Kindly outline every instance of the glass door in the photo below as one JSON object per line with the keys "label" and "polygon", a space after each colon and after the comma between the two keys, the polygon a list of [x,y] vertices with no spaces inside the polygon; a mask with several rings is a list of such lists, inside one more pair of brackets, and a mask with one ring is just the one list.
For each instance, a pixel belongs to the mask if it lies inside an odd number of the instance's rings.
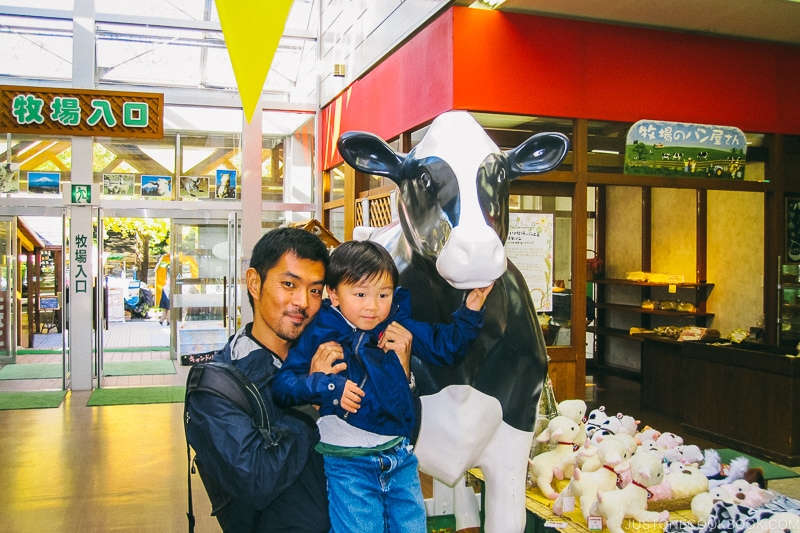
{"label": "glass door", "polygon": [[16,362],[16,310],[18,298],[17,289],[15,281],[16,275],[16,256],[15,252],[16,246],[16,225],[14,217],[0,217],[0,364],[12,364]]}
{"label": "glass door", "polygon": [[229,224],[204,221],[173,220],[171,235],[171,283],[170,314],[175,334],[174,352],[176,357],[205,354],[223,348],[230,333],[237,323],[236,307],[238,299],[237,281],[238,257],[238,219],[234,218]]}

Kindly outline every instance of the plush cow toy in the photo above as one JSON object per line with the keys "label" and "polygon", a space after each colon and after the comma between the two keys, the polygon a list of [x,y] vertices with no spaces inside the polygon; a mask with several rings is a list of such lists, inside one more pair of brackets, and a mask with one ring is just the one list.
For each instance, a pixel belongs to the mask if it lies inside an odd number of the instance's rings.
{"label": "plush cow toy", "polygon": [[559,133],[538,133],[510,151],[501,151],[467,112],[447,112],[435,119],[419,144],[408,154],[398,153],[373,133],[347,132],[340,137],[337,148],[345,161],[360,172],[389,178],[400,187],[397,202],[399,221],[374,231],[368,238],[384,245],[394,257],[400,272],[400,285],[411,289],[413,317],[426,322],[449,322],[469,290],[497,281],[486,302],[486,324],[461,365],[454,368],[430,367],[413,358],[412,367],[421,395],[421,426],[416,449],[421,470],[451,486],[456,484],[470,467],[480,467],[486,482],[485,531],[506,533],[524,530],[526,469],[536,418],[536,408],[547,372],[545,345],[529,290],[519,270],[507,259],[503,247],[508,231],[509,182],[518,177],[546,172],[558,166],[568,152],[568,139]]}

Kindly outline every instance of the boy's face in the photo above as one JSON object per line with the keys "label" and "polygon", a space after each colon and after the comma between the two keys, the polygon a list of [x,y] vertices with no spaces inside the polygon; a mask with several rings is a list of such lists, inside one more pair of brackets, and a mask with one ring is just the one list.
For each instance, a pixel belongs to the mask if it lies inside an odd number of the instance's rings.
{"label": "boy's face", "polygon": [[335,288],[329,287],[328,291],[332,304],[338,307],[343,316],[359,329],[368,331],[373,329],[388,317],[392,305],[394,289],[391,276],[387,273],[376,277],[368,281],[362,280],[353,284],[341,283]]}

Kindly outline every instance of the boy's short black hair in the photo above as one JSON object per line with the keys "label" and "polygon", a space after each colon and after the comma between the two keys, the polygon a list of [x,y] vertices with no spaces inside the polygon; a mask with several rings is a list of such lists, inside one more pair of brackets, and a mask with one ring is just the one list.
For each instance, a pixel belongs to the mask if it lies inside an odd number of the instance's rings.
{"label": "boy's short black hair", "polygon": [[[322,262],[327,271],[329,260],[328,250],[320,238],[310,232],[299,228],[285,227],[269,231],[263,235],[253,248],[249,266],[257,271],[262,284],[269,270],[274,267],[286,253],[290,253],[301,259],[316,261]],[[248,290],[248,297],[252,308],[253,300]]]}
{"label": "boy's short black hair", "polygon": [[399,279],[399,272],[393,259],[387,250],[381,245],[371,241],[348,241],[338,246],[331,254],[330,261],[326,274],[326,284],[332,288],[336,288],[342,283],[354,284],[363,281],[370,281],[385,274],[390,274],[393,289],[397,287]]}

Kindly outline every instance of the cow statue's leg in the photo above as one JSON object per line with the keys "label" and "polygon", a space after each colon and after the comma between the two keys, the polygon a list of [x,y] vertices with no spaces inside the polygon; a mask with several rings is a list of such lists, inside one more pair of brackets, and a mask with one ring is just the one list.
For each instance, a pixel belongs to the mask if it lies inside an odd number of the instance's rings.
{"label": "cow statue's leg", "polygon": [[527,461],[533,434],[513,429],[502,421],[502,411],[498,400],[466,385],[452,385],[433,395],[421,396],[422,408],[421,427],[416,449],[420,470],[453,487],[470,467],[480,466],[486,480],[486,515],[485,532],[490,533],[511,533],[525,531],[525,477],[527,470]]}
{"label": "cow statue's leg", "polygon": [[524,532],[526,524],[526,479],[528,460],[534,433],[520,431],[502,422],[498,429],[487,444],[479,464],[485,479],[486,492],[485,497],[485,516],[484,531],[488,533],[513,532]]}

